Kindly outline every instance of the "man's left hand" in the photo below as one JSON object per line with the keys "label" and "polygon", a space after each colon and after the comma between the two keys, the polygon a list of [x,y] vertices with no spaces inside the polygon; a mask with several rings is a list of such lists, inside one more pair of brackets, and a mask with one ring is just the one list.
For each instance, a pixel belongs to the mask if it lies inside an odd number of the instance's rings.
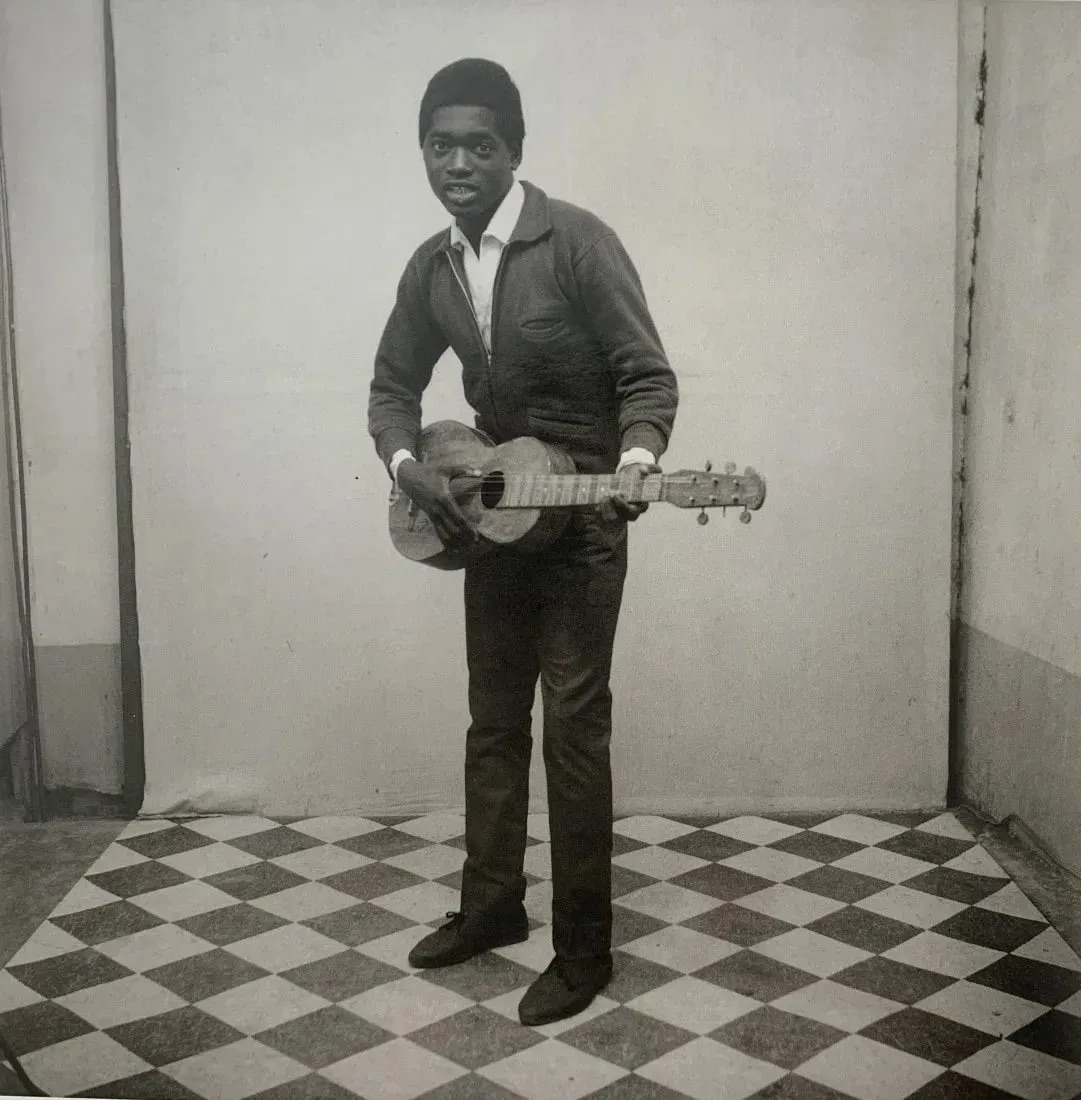
{"label": "man's left hand", "polygon": [[[610,519],[631,522],[635,520],[648,509],[648,503],[628,501],[621,493],[615,493],[601,508],[602,515]],[[647,475],[661,472],[661,466],[642,463],[630,463],[618,471],[616,477],[632,485],[644,479]]]}

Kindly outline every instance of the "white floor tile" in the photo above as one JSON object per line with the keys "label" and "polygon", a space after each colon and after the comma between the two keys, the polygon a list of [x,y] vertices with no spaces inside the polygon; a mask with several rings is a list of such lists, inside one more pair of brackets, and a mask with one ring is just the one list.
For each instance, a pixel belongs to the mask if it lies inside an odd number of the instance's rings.
{"label": "white floor tile", "polygon": [[28,1075],[48,1096],[68,1096],[92,1090],[108,1082],[145,1072],[152,1067],[102,1032],[93,1032],[81,1037],[61,1042],[28,1054],[20,1059]]}
{"label": "white floor tile", "polygon": [[739,946],[717,938],[703,934],[682,926],[671,925],[623,945],[621,950],[668,967],[682,974],[689,974],[742,950]]}
{"label": "white floor tile", "polygon": [[166,924],[158,927],[128,935],[97,945],[96,950],[133,971],[138,973],[214,950],[213,945],[175,925]]}
{"label": "white floor tile", "polygon": [[6,971],[0,969],[0,1015],[23,1007],[42,1002],[45,998],[24,985]]}
{"label": "white floor tile", "polygon": [[863,848],[834,862],[834,867],[894,883],[901,883],[915,876],[935,868],[934,864],[877,848]]}
{"label": "white floor tile", "polygon": [[1000,890],[976,903],[977,907],[1007,915],[1046,923],[1046,918],[1012,881]]}
{"label": "white floor tile", "polygon": [[723,865],[776,882],[784,882],[799,875],[812,871],[823,865],[819,862],[775,849],[765,848],[755,848],[720,861]]}
{"label": "white floor tile", "polygon": [[1074,971],[1081,971],[1081,960],[1078,956],[1055,929],[1049,926],[1046,930],[1015,950],[1013,954],[1024,958],[1037,960]]}
{"label": "white floor tile", "polygon": [[965,841],[972,841],[974,838],[967,828],[959,821],[953,813],[946,812],[921,825],[917,826],[918,830],[940,836]]}
{"label": "white floor tile", "polygon": [[770,1002],[775,1008],[812,1019],[849,1032],[855,1032],[904,1008],[903,1004],[860,990],[832,982],[827,979],[792,992]]}
{"label": "white floor tile", "polygon": [[68,893],[52,912],[51,917],[57,917],[69,915],[116,902],[120,899],[115,895],[104,890],[93,884],[84,878],[79,881]]}
{"label": "white floor tile", "polygon": [[552,918],[553,886],[551,880],[543,880],[527,888],[524,903],[527,915],[530,919],[543,923],[550,923]]}
{"label": "white floor tile", "polygon": [[792,825],[752,815],[745,815],[723,821],[707,828],[712,832],[755,845],[767,845],[794,835],[802,830]]}
{"label": "white floor tile", "polygon": [[385,859],[384,863],[428,879],[435,879],[462,870],[466,854],[459,849],[440,844],[434,844],[423,848]]}
{"label": "white floor tile", "polygon": [[121,869],[141,863],[148,862],[148,858],[120,844],[112,843],[91,866],[86,873],[86,877]]}
{"label": "white floor tile", "polygon": [[426,882],[372,899],[372,903],[413,921],[424,923],[443,920],[447,912],[457,910],[461,893],[437,882]]}
{"label": "white floor tile", "polygon": [[543,971],[552,959],[554,952],[551,933],[551,927],[546,925],[533,930],[526,941],[494,949],[494,953],[538,972]]}
{"label": "white floor tile", "polygon": [[334,843],[383,829],[383,825],[360,816],[346,816],[321,816],[291,823],[290,828],[300,833],[328,843]]}
{"label": "white floor tile", "polygon": [[963,903],[925,893],[900,885],[895,885],[869,897],[856,901],[856,906],[919,928],[929,929],[967,908]]}
{"label": "white floor tile", "polygon": [[162,920],[174,922],[236,905],[236,898],[200,880],[192,880],[181,884],[130,897],[130,902]]}
{"label": "white floor tile", "polygon": [[524,871],[541,879],[551,880],[552,874],[551,849],[550,842],[543,842],[526,847],[523,864]]}
{"label": "white floor tile", "polygon": [[614,824],[614,831],[625,837],[647,844],[660,844],[695,831],[695,828],[666,818],[650,815],[640,815],[617,820]]}
{"label": "white floor tile", "polygon": [[213,1100],[237,1100],[308,1075],[309,1071],[300,1063],[250,1038],[162,1067],[162,1072],[189,1090]]}
{"label": "white floor tile", "polygon": [[404,970],[412,970],[408,960],[408,954],[417,943],[432,931],[432,928],[422,925],[414,925],[398,932],[363,943],[357,946],[356,950],[363,954]]}
{"label": "white floor tile", "polygon": [[868,958],[872,957],[872,953],[852,946],[803,928],[798,928],[752,947],[754,951],[820,977],[827,977]]}
{"label": "white floor tile", "polygon": [[462,1067],[405,1039],[396,1039],[324,1068],[320,1072],[322,1076],[344,1088],[350,1089],[369,1100],[410,1100],[464,1075],[467,1071]]}
{"label": "white floor tile", "polygon": [[615,857],[612,862],[616,865],[661,880],[666,880],[678,875],[707,865],[709,861],[679,852],[651,845]]}
{"label": "white floor tile", "polygon": [[998,1037],[1011,1034],[1047,1013],[1048,1007],[986,986],[962,980],[942,989],[917,1003],[916,1007]]}
{"label": "white floor tile", "polygon": [[76,951],[85,949],[86,945],[81,941],[46,920],[31,937],[15,954],[8,962],[7,967],[13,967],[40,961]]}
{"label": "white floor tile", "polygon": [[337,954],[343,950],[341,944],[303,925],[289,924],[259,935],[225,946],[225,950],[268,971],[279,972]]}
{"label": "white floor tile", "polygon": [[447,812],[430,814],[396,825],[397,830],[434,842],[440,842],[463,835],[465,831],[465,819],[462,813]]}
{"label": "white floor tile", "polygon": [[203,847],[159,858],[159,862],[194,878],[202,879],[214,874],[230,871],[259,862],[258,858],[220,841]]}
{"label": "white floor tile", "polygon": [[1073,1100],[1081,1091],[1081,1066],[1074,1065],[1015,1043],[1001,1041],[954,1065],[954,1070],[984,1083],[1015,1094],[1028,1100]]}
{"label": "white floor tile", "polygon": [[278,976],[269,976],[234,988],[200,1001],[197,1007],[247,1035],[253,1035],[327,1007],[331,1002]]}
{"label": "white floor tile", "polygon": [[742,1100],[784,1076],[784,1071],[768,1063],[761,1061],[707,1038],[699,1038],[636,1070],[638,1075],[698,1100]]}
{"label": "white floor tile", "polygon": [[280,892],[251,900],[250,905],[290,921],[298,922],[315,918],[355,906],[358,902],[355,897],[320,883],[313,882],[296,886]]}
{"label": "white floor tile", "polygon": [[443,1019],[471,1006],[473,1002],[458,993],[432,984],[414,975],[381,985],[342,1002],[341,1007],[384,1029],[397,1035],[405,1035]]}
{"label": "white floor tile", "polygon": [[971,944],[938,934],[932,931],[926,931],[883,953],[884,957],[933,971],[954,978],[966,978],[1003,957],[1004,953],[978,945]]}
{"label": "white floor tile", "polygon": [[1058,1010],[1081,1018],[1081,990],[1063,1002],[1056,1006]]}
{"label": "white floor tile", "polygon": [[822,1085],[836,1089],[861,1100],[902,1100],[941,1074],[944,1067],[862,1036],[852,1035],[831,1046],[800,1066],[799,1074]]}
{"label": "white floor tile", "polygon": [[761,1002],[692,976],[683,976],[627,1002],[627,1007],[698,1034],[705,1034],[761,1007]]}
{"label": "white floor tile", "polygon": [[226,815],[192,819],[184,822],[185,827],[208,838],[220,841],[228,841],[279,828],[278,823],[259,816]]}
{"label": "white floor tile", "polygon": [[303,850],[269,860],[269,862],[313,881],[373,863],[374,861],[368,857],[331,844],[325,844],[317,847]]}
{"label": "white floor tile", "polygon": [[895,825],[891,823],[857,814],[850,814],[841,815],[812,827],[812,831],[862,844],[872,845],[881,843],[905,831],[904,827]]}
{"label": "white floor tile", "polygon": [[1008,879],[1008,875],[985,849],[978,845],[973,847],[943,864],[945,868],[993,878]]}
{"label": "white floor tile", "polygon": [[99,1030],[104,1030],[184,1007],[188,1002],[140,974],[125,978],[93,986],[56,999],[56,1003],[73,1012]]}
{"label": "white floor tile", "polygon": [[619,905],[670,923],[678,923],[718,907],[721,901],[668,882],[656,882],[618,898]]}
{"label": "white floor tile", "polygon": [[549,1039],[517,1054],[482,1068],[477,1073],[530,1100],[577,1100],[589,1093],[596,1091],[626,1075],[628,1071],[554,1039]]}
{"label": "white floor tile", "polygon": [[781,883],[741,898],[735,903],[742,907],[771,916],[795,925],[804,925],[846,907],[843,902],[805,891],[788,884]]}

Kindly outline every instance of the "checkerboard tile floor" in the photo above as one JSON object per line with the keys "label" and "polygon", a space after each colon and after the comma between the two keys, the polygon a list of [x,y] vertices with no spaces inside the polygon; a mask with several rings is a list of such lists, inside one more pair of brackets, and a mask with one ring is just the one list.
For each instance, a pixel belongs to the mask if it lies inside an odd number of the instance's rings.
{"label": "checkerboard tile floor", "polygon": [[1041,1100],[1081,1096],[1081,960],[952,814],[847,814],[698,820],[640,816],[617,820],[614,865],[616,967],[612,984],[582,1016],[536,1029],[519,1026],[515,1009],[525,987],[550,958],[550,856],[546,818],[530,817],[527,908],[535,925],[529,940],[446,970],[417,972],[405,961],[410,947],[456,907],[463,850],[462,817],[445,813],[412,819],[321,818],[283,823],[249,816],[133,822],[0,973],[0,1024],[34,1079],[54,1096],[290,1100],[484,1100],[488,1098],[642,1100],[771,1098],[785,1100],[1020,1097]]}

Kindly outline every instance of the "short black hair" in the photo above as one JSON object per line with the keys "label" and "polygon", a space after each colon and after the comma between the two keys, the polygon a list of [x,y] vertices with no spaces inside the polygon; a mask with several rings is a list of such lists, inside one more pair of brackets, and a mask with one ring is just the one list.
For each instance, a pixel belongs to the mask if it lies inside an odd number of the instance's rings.
{"label": "short black hair", "polygon": [[432,115],[437,108],[449,106],[478,106],[490,109],[495,114],[497,129],[514,154],[521,155],[525,129],[519,90],[504,67],[492,61],[479,58],[464,58],[443,67],[430,80],[421,102],[419,114],[419,140],[422,145],[431,124]]}

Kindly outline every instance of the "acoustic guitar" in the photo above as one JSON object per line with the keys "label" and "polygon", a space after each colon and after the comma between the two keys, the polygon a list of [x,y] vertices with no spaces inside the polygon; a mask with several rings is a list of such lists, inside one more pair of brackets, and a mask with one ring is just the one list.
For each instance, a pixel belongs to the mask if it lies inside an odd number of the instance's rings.
{"label": "acoustic guitar", "polygon": [[467,551],[450,551],[444,546],[428,516],[401,491],[392,490],[389,509],[389,527],[392,544],[405,558],[444,570],[460,569],[497,548],[510,547],[522,552],[538,552],[559,536],[574,509],[595,509],[616,493],[631,503],[665,502],[683,508],[701,509],[697,522],[708,523],[707,508],[741,508],[740,521],[747,523],[764,502],[766,490],[764,479],[750,468],[738,476],[730,463],[722,475],[707,469],[666,474],[580,474],[566,451],[526,436],[497,445],[481,431],[447,419],[424,427],[418,443],[418,459],[449,473],[467,468],[469,476],[451,475],[451,491],[478,538]]}

